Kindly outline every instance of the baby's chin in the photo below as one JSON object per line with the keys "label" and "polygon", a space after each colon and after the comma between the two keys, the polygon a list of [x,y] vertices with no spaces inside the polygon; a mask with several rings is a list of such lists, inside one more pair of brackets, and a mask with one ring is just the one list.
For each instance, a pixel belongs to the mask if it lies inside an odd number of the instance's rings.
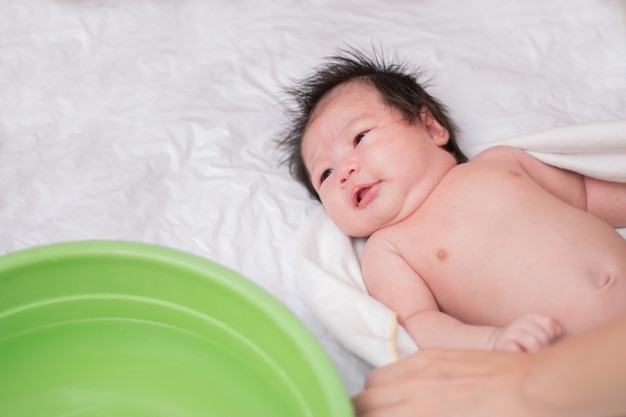
{"label": "baby's chin", "polygon": [[350,237],[355,238],[363,238],[368,237],[374,233],[374,232],[380,228],[374,227],[369,227],[362,225],[354,226],[356,225],[340,225],[335,223],[340,230],[345,234]]}
{"label": "baby's chin", "polygon": [[394,210],[390,215],[389,210],[371,210],[367,212],[360,211],[360,212],[349,211],[348,213],[344,212],[334,212],[327,209],[325,210],[335,225],[347,236],[355,238],[360,238],[369,237],[377,231],[398,222],[398,213]]}
{"label": "baby's chin", "polygon": [[362,213],[359,215],[352,213],[348,216],[334,215],[328,211],[327,212],[334,224],[346,235],[355,238],[369,237],[377,231],[382,229],[394,223],[396,219],[392,216],[376,216],[375,213]]}
{"label": "baby's chin", "polygon": [[[360,222],[353,222],[349,224],[342,224],[339,222],[334,222],[343,233],[354,238],[366,238],[381,230],[401,222],[408,217],[402,212],[398,213],[394,212],[395,215],[387,216],[362,216]],[[364,221],[365,218],[368,221]]]}

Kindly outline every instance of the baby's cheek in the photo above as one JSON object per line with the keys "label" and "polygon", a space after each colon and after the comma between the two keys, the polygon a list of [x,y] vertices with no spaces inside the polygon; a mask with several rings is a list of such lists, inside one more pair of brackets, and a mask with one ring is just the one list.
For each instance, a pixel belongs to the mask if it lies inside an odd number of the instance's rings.
{"label": "baby's cheek", "polygon": [[329,216],[333,222],[344,234],[351,235],[355,232],[355,225],[353,220],[350,215],[346,214],[346,210],[329,210],[327,207],[327,212]]}

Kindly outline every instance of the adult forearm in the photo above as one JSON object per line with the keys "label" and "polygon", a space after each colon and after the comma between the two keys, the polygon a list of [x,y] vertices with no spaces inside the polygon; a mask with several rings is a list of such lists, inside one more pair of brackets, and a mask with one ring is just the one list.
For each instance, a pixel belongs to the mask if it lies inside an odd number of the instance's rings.
{"label": "adult forearm", "polygon": [[574,417],[626,416],[626,319],[588,333],[562,341],[534,354],[534,360],[530,361],[524,391],[540,410],[549,411],[548,415]]}

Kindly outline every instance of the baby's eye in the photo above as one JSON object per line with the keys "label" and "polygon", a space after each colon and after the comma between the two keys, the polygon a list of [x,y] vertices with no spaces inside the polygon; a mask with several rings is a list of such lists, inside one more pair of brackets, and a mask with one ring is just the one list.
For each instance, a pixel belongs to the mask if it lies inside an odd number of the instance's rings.
{"label": "baby's eye", "polygon": [[331,169],[326,169],[322,174],[320,178],[320,183],[322,183],[332,174],[333,170]]}
{"label": "baby's eye", "polygon": [[354,143],[352,144],[356,147],[361,141],[368,132],[369,131],[365,131],[366,132],[359,133],[354,139]]}

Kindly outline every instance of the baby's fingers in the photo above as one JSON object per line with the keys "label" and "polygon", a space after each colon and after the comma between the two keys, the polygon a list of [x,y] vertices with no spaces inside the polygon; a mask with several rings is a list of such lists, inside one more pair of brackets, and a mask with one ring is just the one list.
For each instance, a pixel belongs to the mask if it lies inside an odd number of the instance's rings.
{"label": "baby's fingers", "polygon": [[519,318],[511,323],[503,329],[495,348],[510,351],[516,351],[535,352],[550,344],[551,341],[561,333],[561,329],[557,322],[551,318],[546,316],[535,314],[531,314]]}
{"label": "baby's fingers", "polygon": [[501,350],[515,352],[535,352],[540,350],[549,344],[549,341],[534,333],[519,331],[514,335],[510,335],[511,338],[502,339],[498,343],[495,348]]}
{"label": "baby's fingers", "polygon": [[533,314],[523,317],[521,323],[519,339],[520,347],[523,351],[530,352],[535,352],[549,345],[551,341],[561,333],[561,328],[555,320],[547,316]]}
{"label": "baby's fingers", "polygon": [[519,349],[524,352],[535,352],[549,345],[551,338],[546,334],[540,331],[538,332],[529,332],[521,334],[518,340]]}
{"label": "baby's fingers", "polygon": [[537,333],[546,338],[546,342],[550,342],[560,334],[562,330],[557,321],[548,316],[540,315],[529,315],[528,317],[531,323],[533,323],[536,329]]}

